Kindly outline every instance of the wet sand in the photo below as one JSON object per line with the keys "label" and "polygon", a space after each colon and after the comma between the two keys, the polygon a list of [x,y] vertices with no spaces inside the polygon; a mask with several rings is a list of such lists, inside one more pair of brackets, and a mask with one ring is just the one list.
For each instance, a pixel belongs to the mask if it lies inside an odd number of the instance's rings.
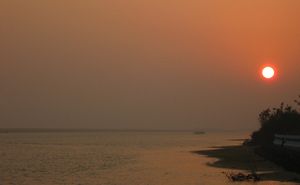
{"label": "wet sand", "polygon": [[253,184],[253,182],[230,182],[222,172],[248,172],[255,168],[262,177],[262,181],[254,183],[260,185],[286,185],[299,184],[300,175],[286,171],[270,162],[264,160],[253,153],[251,149],[242,147],[239,139],[247,137],[249,133],[212,133],[197,135],[188,132],[178,133],[160,133],[143,132],[125,133],[121,132],[105,133],[34,133],[0,134],[0,184],[31,185],[60,185],[64,184],[85,185],[182,185],[248,184]]}

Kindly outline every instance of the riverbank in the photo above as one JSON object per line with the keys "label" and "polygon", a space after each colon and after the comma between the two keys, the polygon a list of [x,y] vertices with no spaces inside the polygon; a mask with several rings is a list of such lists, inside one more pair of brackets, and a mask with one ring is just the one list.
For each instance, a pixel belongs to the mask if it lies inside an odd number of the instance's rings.
{"label": "riverbank", "polygon": [[[219,169],[214,172],[217,173],[240,173],[248,174],[254,172],[259,175],[260,179],[256,184],[270,184],[271,181],[273,185],[274,184],[300,184],[300,175],[286,170],[282,168],[274,163],[263,158],[255,153],[255,148],[241,145],[243,144],[239,144],[237,145],[230,145],[214,147],[210,148],[206,150],[194,151],[194,153],[206,156],[211,160],[207,162],[208,168],[214,168]],[[241,184],[247,184],[251,182],[238,182]]]}

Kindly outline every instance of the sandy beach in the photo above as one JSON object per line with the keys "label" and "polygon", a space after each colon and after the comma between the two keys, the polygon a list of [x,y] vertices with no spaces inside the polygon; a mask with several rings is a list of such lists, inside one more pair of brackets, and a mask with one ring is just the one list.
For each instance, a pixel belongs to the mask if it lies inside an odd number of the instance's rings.
{"label": "sandy beach", "polygon": [[255,184],[261,185],[279,185],[283,184],[287,185],[298,184],[299,175],[289,172],[255,155],[250,149],[240,146],[241,139],[246,137],[248,133],[235,132],[235,133],[224,132],[196,135],[189,132],[175,132],[171,133],[159,132],[138,132],[130,133],[126,132],[100,133],[8,133],[0,135],[0,184],[31,185],[60,185],[64,184],[85,185],[188,185],[244,184],[253,184],[253,182],[230,182],[223,172],[249,172],[254,167],[263,179]]}

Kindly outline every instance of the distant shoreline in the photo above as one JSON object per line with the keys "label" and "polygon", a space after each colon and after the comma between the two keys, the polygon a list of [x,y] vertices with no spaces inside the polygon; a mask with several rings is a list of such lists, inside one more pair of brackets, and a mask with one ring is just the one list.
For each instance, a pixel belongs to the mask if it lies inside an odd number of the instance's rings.
{"label": "distant shoreline", "polygon": [[198,133],[205,134],[203,133],[213,132],[217,132],[215,133],[222,132],[251,132],[248,130],[225,130],[205,129],[189,129],[185,130],[173,129],[103,129],[83,128],[76,128],[72,129],[68,128],[0,128],[0,134],[5,133],[46,133],[59,132],[63,133],[82,132],[171,132],[178,133],[183,132]]}
{"label": "distant shoreline", "polygon": [[73,129],[55,128],[0,128],[0,133],[42,133],[61,132],[197,132],[194,130],[167,130],[151,129],[153,130],[147,129],[93,129],[79,128]]}

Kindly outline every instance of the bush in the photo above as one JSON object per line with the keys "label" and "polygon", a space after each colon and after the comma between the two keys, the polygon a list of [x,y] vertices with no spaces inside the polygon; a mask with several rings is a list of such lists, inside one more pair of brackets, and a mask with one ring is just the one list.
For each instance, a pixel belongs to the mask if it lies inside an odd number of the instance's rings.
{"label": "bush", "polygon": [[[271,109],[269,108],[263,111],[259,114],[259,121],[261,125],[261,128],[257,131],[253,132],[251,136],[250,144],[253,144],[263,146],[269,146],[272,144],[274,137],[275,134],[289,134],[291,135],[296,134],[300,134],[300,114],[297,110],[297,109],[283,103],[281,103],[279,107]],[[300,101],[296,100],[295,101],[298,106],[300,105]]]}

